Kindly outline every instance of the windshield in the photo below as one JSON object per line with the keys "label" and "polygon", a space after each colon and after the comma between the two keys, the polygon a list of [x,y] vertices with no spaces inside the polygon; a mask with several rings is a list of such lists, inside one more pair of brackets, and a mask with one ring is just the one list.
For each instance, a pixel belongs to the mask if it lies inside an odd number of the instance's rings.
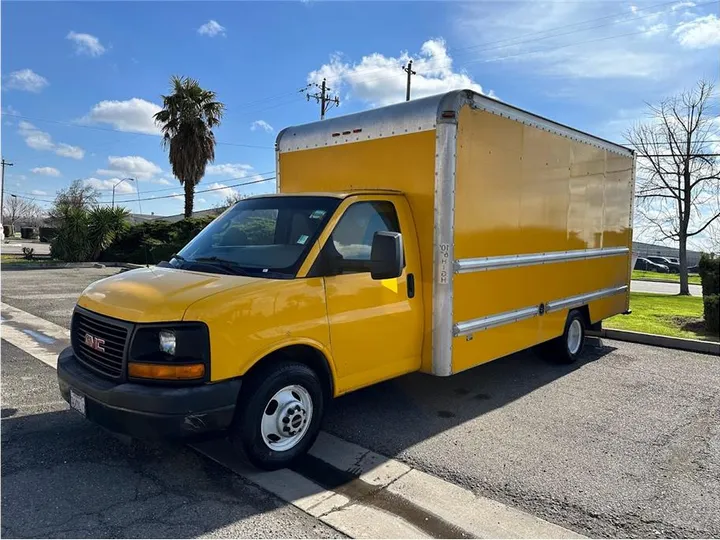
{"label": "windshield", "polygon": [[239,202],[225,212],[203,230],[172,259],[171,264],[176,267],[189,269],[253,275],[264,277],[292,277],[297,273],[308,251],[341,201],[332,197],[284,196],[249,199]]}

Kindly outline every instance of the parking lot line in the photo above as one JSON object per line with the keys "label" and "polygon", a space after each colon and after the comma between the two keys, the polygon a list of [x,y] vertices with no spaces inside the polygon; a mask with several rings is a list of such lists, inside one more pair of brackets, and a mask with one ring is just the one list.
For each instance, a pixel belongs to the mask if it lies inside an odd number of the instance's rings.
{"label": "parking lot line", "polygon": [[[509,506],[475,494],[471,491],[413,468],[403,463],[322,432],[309,455],[290,470],[267,472],[254,469],[237,454],[227,440],[221,439],[191,445],[195,450],[341,532],[355,538],[425,538],[440,537],[467,538],[585,538],[579,534]],[[67,329],[4,303],[0,303],[2,310],[2,338],[39,360],[55,368],[57,353],[69,344],[69,333]]]}

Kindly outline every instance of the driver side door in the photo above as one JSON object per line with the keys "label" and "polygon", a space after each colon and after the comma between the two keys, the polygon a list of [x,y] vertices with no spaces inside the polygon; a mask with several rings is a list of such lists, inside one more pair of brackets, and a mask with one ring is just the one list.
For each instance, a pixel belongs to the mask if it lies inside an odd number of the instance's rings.
{"label": "driver side door", "polygon": [[[337,371],[337,391],[342,393],[419,369],[421,360],[423,320],[419,281],[420,263],[409,205],[403,197],[384,199],[359,197],[345,209],[323,247],[311,273],[324,278],[331,347]],[[372,279],[370,271],[370,255],[374,234],[381,231],[404,233],[404,270],[398,278],[379,280]]]}

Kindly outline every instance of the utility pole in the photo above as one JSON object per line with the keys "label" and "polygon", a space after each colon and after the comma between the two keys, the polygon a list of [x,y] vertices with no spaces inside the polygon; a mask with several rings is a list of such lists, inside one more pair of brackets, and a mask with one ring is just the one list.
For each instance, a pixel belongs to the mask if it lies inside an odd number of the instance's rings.
{"label": "utility pole", "polygon": [[402,68],[407,74],[406,97],[406,101],[410,101],[411,77],[413,75],[418,74],[412,70],[412,65],[414,61],[410,60],[407,65]]}
{"label": "utility pole", "polygon": [[308,101],[312,98],[321,105],[321,110],[320,119],[323,120],[327,111],[331,108],[332,105],[339,106],[340,102],[339,97],[329,98],[327,95],[331,89],[326,86],[326,79],[323,80],[321,85],[314,83],[314,86],[320,89],[320,93],[311,94],[307,93],[306,96]]}
{"label": "utility pole", "polygon": [[13,166],[13,163],[8,163],[4,158],[0,161],[2,173],[1,171],[0,192],[0,223],[2,220],[2,211],[4,208],[4,185],[5,171],[5,167],[8,166],[8,167]]}

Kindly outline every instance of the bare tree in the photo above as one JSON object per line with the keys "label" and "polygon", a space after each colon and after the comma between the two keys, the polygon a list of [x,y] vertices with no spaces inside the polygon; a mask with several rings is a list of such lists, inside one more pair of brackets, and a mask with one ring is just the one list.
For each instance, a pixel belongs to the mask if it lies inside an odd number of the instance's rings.
{"label": "bare tree", "polygon": [[244,199],[248,197],[247,195],[234,191],[229,195],[220,203],[213,208],[219,211],[223,211],[231,206]]}
{"label": "bare tree", "polygon": [[65,189],[58,190],[52,207],[49,213],[49,218],[50,222],[56,224],[61,220],[63,213],[63,209],[70,208],[89,210],[96,205],[99,197],[99,191],[93,187],[86,184],[80,179],[76,179]]}
{"label": "bare tree", "polygon": [[657,240],[670,240],[679,244],[680,278],[680,295],[689,295],[687,260],[687,240],[704,232],[720,215],[720,163],[712,151],[712,144],[718,137],[720,126],[711,112],[711,100],[715,97],[713,85],[701,80],[695,87],[678,95],[661,101],[659,105],[649,105],[649,120],[633,126],[624,136],[637,152],[637,179],[636,188],[637,210],[641,219],[651,226]]}
{"label": "bare tree", "polygon": [[10,224],[14,228],[17,223],[28,226],[35,226],[39,225],[43,217],[43,209],[33,201],[15,196],[10,195],[5,197],[2,219],[3,223]]}

